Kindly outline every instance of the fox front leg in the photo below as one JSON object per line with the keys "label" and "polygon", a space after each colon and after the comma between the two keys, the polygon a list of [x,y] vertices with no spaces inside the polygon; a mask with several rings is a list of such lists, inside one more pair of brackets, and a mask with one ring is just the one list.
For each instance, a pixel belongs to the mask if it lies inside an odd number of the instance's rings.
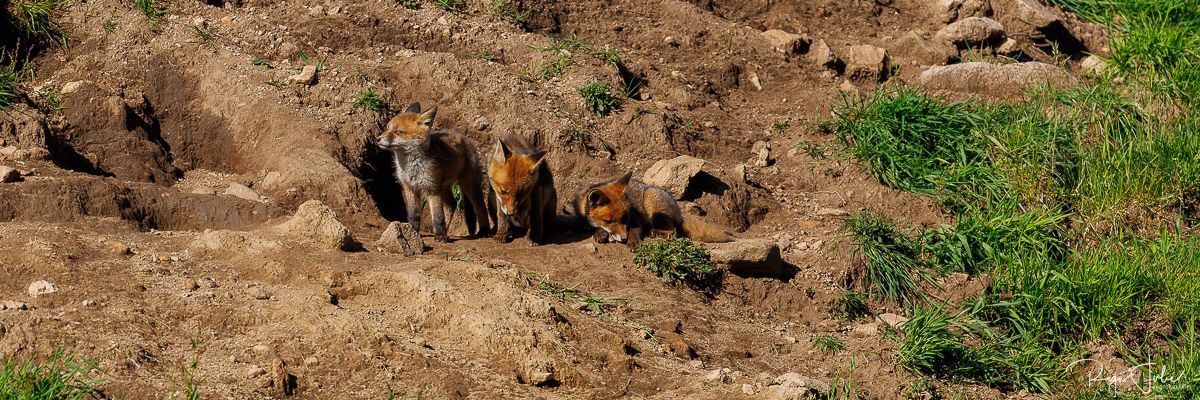
{"label": "fox front leg", "polygon": [[419,233],[421,228],[421,210],[420,197],[417,191],[407,186],[403,186],[403,194],[406,210],[408,223],[412,226],[415,231]]}
{"label": "fox front leg", "polygon": [[610,235],[608,232],[600,228],[596,228],[593,234],[593,239],[598,243],[606,243],[609,241]]}

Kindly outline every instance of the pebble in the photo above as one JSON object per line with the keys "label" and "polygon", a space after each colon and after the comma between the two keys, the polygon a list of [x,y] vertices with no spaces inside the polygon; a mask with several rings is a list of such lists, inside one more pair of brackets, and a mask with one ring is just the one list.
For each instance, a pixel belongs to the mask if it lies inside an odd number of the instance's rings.
{"label": "pebble", "polygon": [[57,292],[58,292],[57,286],[45,280],[39,280],[30,284],[27,291],[31,297],[36,297]]}

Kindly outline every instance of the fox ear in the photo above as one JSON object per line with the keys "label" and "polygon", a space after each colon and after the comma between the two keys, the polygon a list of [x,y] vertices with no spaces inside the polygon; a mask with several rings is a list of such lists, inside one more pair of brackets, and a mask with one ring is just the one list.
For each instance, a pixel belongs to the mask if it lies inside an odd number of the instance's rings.
{"label": "fox ear", "polygon": [[600,191],[595,189],[591,189],[586,196],[589,206],[596,207],[603,206],[609,203],[611,200]]}
{"label": "fox ear", "polygon": [[624,186],[628,185],[632,177],[632,172],[628,172],[622,176],[615,181],[615,183],[619,185]]}
{"label": "fox ear", "polygon": [[419,115],[418,119],[418,123],[427,127],[431,127],[438,107],[435,105]]}
{"label": "fox ear", "polygon": [[512,152],[504,142],[499,138],[497,138],[495,149],[493,156],[496,160],[501,161],[507,160],[512,154]]}
{"label": "fox ear", "polygon": [[421,107],[419,102],[415,102],[411,104],[404,110],[404,112],[409,113],[420,113]]}

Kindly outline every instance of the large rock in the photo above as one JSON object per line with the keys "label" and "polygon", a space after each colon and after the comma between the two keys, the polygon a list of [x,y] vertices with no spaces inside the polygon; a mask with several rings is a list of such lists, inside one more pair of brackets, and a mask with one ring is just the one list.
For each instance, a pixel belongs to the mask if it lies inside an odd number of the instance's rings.
{"label": "large rock", "polygon": [[0,166],[0,183],[8,183],[17,182],[21,180],[21,174],[17,169],[6,166]]}
{"label": "large rock", "polygon": [[837,54],[832,50],[824,40],[817,40],[811,47],[809,58],[816,64],[833,69],[837,69],[841,66],[841,61]]}
{"label": "large rock", "polygon": [[32,297],[37,297],[58,292],[57,286],[50,282],[43,280],[39,280],[30,284],[27,290],[28,294]]}
{"label": "large rock", "polygon": [[965,48],[995,45],[1004,40],[1005,36],[1004,27],[997,21],[984,17],[969,17],[950,24],[944,27],[936,33],[934,40],[961,48]]}
{"label": "large rock", "polygon": [[745,275],[778,276],[783,273],[783,264],[780,249],[774,241],[767,239],[740,239],[732,242],[711,244],[710,255],[713,262],[719,266],[725,267],[731,272]]}
{"label": "large rock", "polygon": [[1043,5],[1038,0],[995,0],[992,4],[997,19],[1014,32],[1026,32],[1034,30],[1045,31],[1062,24],[1060,16],[1053,10]]}
{"label": "large rock", "polygon": [[223,194],[237,197],[243,199],[257,202],[261,202],[262,200],[261,196],[247,186],[235,182],[231,183],[225,190]]}
{"label": "large rock", "polygon": [[767,40],[776,51],[789,55],[800,54],[807,52],[811,41],[807,36],[788,32],[776,29],[773,29],[762,32],[762,36]]}
{"label": "large rock", "polygon": [[987,16],[991,11],[991,4],[989,0],[934,0],[934,9],[940,22],[945,23],[950,23],[965,18]]}
{"label": "large rock", "polygon": [[1047,64],[1035,62],[1018,63],[1001,65],[979,62],[971,62],[945,66],[933,67],[921,73],[919,77],[919,83],[925,86],[927,90],[969,93],[1001,98],[1020,95],[1025,89],[1038,85],[1045,84],[1061,88],[1073,86],[1078,82],[1075,77],[1061,68]]}
{"label": "large rock", "polygon": [[318,200],[309,200],[300,206],[292,219],[275,228],[283,235],[298,241],[313,244],[323,248],[334,250],[350,250],[355,244],[350,232],[336,217],[333,211]]}
{"label": "large rock", "polygon": [[812,399],[823,399],[830,389],[830,383],[824,380],[807,377],[794,372],[790,372],[779,376],[774,380],[772,385],[766,387],[759,398],[774,400],[780,400],[789,399],[793,400]]}
{"label": "large rock", "polygon": [[383,252],[403,254],[409,256],[420,254],[424,252],[425,248],[423,240],[417,231],[409,224],[396,221],[392,221],[376,243],[377,247]]}
{"label": "large rock", "polygon": [[1101,75],[1106,67],[1106,62],[1102,59],[1094,55],[1089,55],[1080,61],[1079,65],[1082,72],[1086,74],[1096,76]]}
{"label": "large rock", "polygon": [[661,160],[653,164],[643,175],[642,181],[665,189],[676,199],[682,199],[691,179],[702,170],[706,162],[702,159],[684,155],[666,160]]}
{"label": "large rock", "polygon": [[850,47],[846,55],[846,73],[850,79],[871,82],[880,82],[886,79],[889,68],[889,63],[887,51],[882,48],[871,45],[858,45]]}
{"label": "large rock", "polygon": [[898,39],[892,42],[888,50],[889,54],[896,60],[912,62],[917,65],[924,65],[928,66],[943,65],[952,60],[957,54],[955,47],[928,39],[916,31],[909,31]]}

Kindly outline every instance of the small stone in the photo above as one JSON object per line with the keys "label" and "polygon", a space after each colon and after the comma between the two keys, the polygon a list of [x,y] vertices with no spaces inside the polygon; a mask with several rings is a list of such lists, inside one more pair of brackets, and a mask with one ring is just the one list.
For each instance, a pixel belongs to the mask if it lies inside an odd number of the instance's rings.
{"label": "small stone", "polygon": [[182,287],[185,291],[192,291],[197,289],[201,286],[197,283],[195,279],[187,278],[189,279],[186,279]]}
{"label": "small stone", "polygon": [[1052,10],[1036,0],[996,0],[992,5],[1000,22],[1011,29],[1015,27],[1015,32],[1046,31],[1056,26],[1060,26],[1062,22],[1061,18]]}
{"label": "small stone", "polygon": [[880,321],[889,326],[897,328],[901,326],[908,321],[907,317],[902,316],[892,313],[884,313],[877,316]]}
{"label": "small stone", "polygon": [[529,374],[529,383],[536,386],[540,386],[551,382],[555,380],[554,377],[553,372],[545,371],[541,371],[539,372],[534,372]]}
{"label": "small stone", "polygon": [[281,181],[281,176],[279,172],[275,171],[271,171],[266,173],[259,184],[256,186],[268,190],[277,186]]}
{"label": "small stone", "polygon": [[997,21],[984,17],[970,17],[958,21],[944,27],[935,34],[935,39],[943,43],[961,48],[972,48],[997,43],[1005,38],[1004,27]]}
{"label": "small stone", "polygon": [[964,18],[985,16],[991,13],[991,5],[989,0],[936,0],[936,4],[934,4],[934,9],[940,16],[941,22],[946,23],[951,23]]}
{"label": "small stone", "polygon": [[224,194],[251,201],[260,202],[262,201],[261,196],[248,187],[237,182],[231,184],[225,189]]}
{"label": "small stone", "polygon": [[832,50],[824,40],[819,40],[813,45],[809,55],[812,62],[830,69],[837,69],[841,62],[837,54],[832,51]]}
{"label": "small stone", "polygon": [[782,30],[773,29],[765,31],[761,34],[775,50],[786,55],[801,54],[807,51],[811,41],[807,36],[799,34],[790,33]]}
{"label": "small stone", "polygon": [[701,360],[696,359],[698,360],[692,360],[688,362],[688,364],[691,368],[696,369],[702,369],[704,366],[704,362]]}
{"label": "small stone", "polygon": [[745,182],[749,182],[749,179],[747,170],[748,166],[745,164],[740,164],[735,166],[733,171],[734,177],[740,181]]}
{"label": "small stone", "polygon": [[309,356],[304,359],[304,365],[307,367],[311,367],[315,366],[319,364],[319,359],[314,356]]}
{"label": "small stone", "polygon": [[849,94],[859,94],[860,90],[849,80],[845,80],[838,86],[838,90],[844,93]]}
{"label": "small stone", "polygon": [[1087,55],[1080,63],[1080,69],[1086,74],[1094,76],[1098,76],[1103,73],[1106,66],[1106,64],[1104,60],[1094,55]]}
{"label": "small stone", "polygon": [[596,254],[598,250],[594,243],[586,243],[582,246],[584,250],[584,251],[590,254]]}
{"label": "small stone", "polygon": [[1019,44],[1015,39],[1011,38],[1006,38],[1004,42],[995,49],[996,53],[1003,56],[1016,56],[1020,51]]}
{"label": "small stone", "polygon": [[849,212],[843,209],[837,208],[822,208],[816,211],[817,216],[831,217],[832,216],[838,217],[845,216],[849,216],[850,214]]}
{"label": "small stone", "polygon": [[61,93],[65,94],[69,94],[78,91],[84,83],[83,81],[74,81],[64,84],[60,89]]}
{"label": "small stone", "polygon": [[211,278],[203,278],[198,280],[198,282],[202,285],[207,288],[216,288],[219,286],[215,280]]}
{"label": "small stone", "polygon": [[878,323],[870,322],[872,323],[867,323],[861,324],[854,326],[853,331],[855,335],[862,336],[873,336],[877,335],[879,331],[879,327]]}
{"label": "small stone", "polygon": [[675,37],[671,36],[668,36],[664,38],[664,43],[666,44],[674,47],[679,46],[679,43]]}
{"label": "small stone", "polygon": [[771,148],[770,144],[765,141],[756,141],[752,146],[752,152],[754,155],[753,164],[758,167],[765,167],[771,165],[772,161],[770,154]]}
{"label": "small stone", "polygon": [[94,300],[86,299],[88,300],[83,300],[81,304],[85,307],[93,307],[97,305],[97,304]]}
{"label": "small stone", "polygon": [[27,310],[28,306],[25,302],[13,301],[9,300],[7,301],[0,301],[0,310]]}
{"label": "small stone", "polygon": [[385,252],[410,256],[421,254],[425,251],[425,245],[419,233],[409,224],[396,221],[392,221],[383,233],[380,238],[376,243],[377,247]]}
{"label": "small stone", "polygon": [[251,366],[247,371],[246,375],[250,378],[256,378],[263,375],[267,372],[264,368],[257,366]]}
{"label": "small stone", "polygon": [[725,368],[720,369],[716,369],[712,371],[705,375],[704,380],[709,381],[720,383],[728,383],[731,381],[731,377],[729,375],[729,370]]}
{"label": "small stone", "polygon": [[755,389],[754,385],[746,383],[747,384],[742,384],[741,389],[742,393],[746,394],[747,395],[752,395],[756,394],[757,390]]}
{"label": "small stone", "polygon": [[311,85],[315,80],[317,72],[317,67],[312,65],[305,65],[299,73],[287,77],[287,81],[292,84]]}
{"label": "small stone", "polygon": [[338,220],[334,212],[327,206],[317,200],[310,200],[300,205],[292,219],[276,227],[276,230],[293,239],[334,250],[348,250],[356,245],[349,230]]}
{"label": "small stone", "polygon": [[127,244],[119,241],[110,241],[105,245],[115,254],[121,256],[125,256],[133,254],[130,248]]}
{"label": "small stone", "polygon": [[42,295],[51,294],[59,291],[58,290],[57,286],[45,280],[41,280],[31,283],[26,292],[32,297],[38,297]]}
{"label": "small stone", "polygon": [[890,44],[889,53],[899,60],[914,62],[920,65],[943,65],[951,61],[957,54],[956,49],[951,45],[928,39],[919,32],[915,31],[910,31]]}
{"label": "small stone", "polygon": [[670,159],[657,161],[643,174],[642,181],[646,183],[664,188],[669,193],[677,200],[682,198],[691,180],[695,176],[704,168],[706,161],[698,158],[684,155]]}
{"label": "small stone", "polygon": [[265,356],[274,352],[271,346],[264,344],[256,344],[251,349],[254,354],[258,356]]}
{"label": "small stone", "polygon": [[267,300],[271,298],[271,294],[266,290],[260,287],[256,287],[250,290],[250,294],[257,300]]}
{"label": "small stone", "polygon": [[0,183],[9,183],[18,182],[22,180],[20,172],[17,169],[6,166],[0,166]]}
{"label": "small stone", "polygon": [[480,116],[475,120],[474,125],[475,129],[479,131],[485,131],[490,127],[490,123],[489,119],[484,116]]}
{"label": "small stone", "polygon": [[749,80],[753,87],[754,86],[757,91],[762,91],[763,87],[757,73],[751,71],[749,74]]}
{"label": "small stone", "polygon": [[851,47],[848,52],[846,58],[846,73],[851,79],[869,82],[880,82],[886,79],[889,68],[889,59],[887,51],[882,48],[871,45],[857,45]]}

